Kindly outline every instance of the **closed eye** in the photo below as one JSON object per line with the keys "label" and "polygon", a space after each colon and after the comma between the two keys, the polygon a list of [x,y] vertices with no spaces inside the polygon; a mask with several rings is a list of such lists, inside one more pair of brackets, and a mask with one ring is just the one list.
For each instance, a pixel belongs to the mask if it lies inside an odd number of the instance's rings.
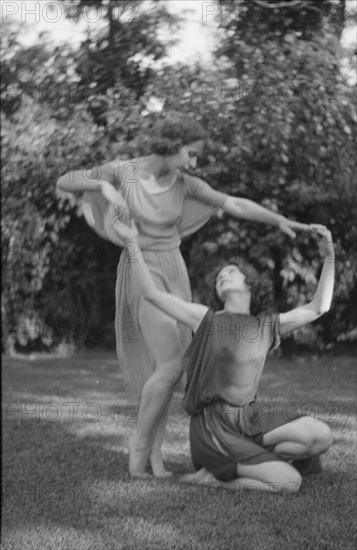
{"label": "closed eye", "polygon": [[238,272],[238,269],[234,267],[230,267],[232,268],[227,268],[221,272],[219,274],[216,279],[216,284],[220,284],[224,275],[230,275],[232,272],[233,274]]}
{"label": "closed eye", "polygon": [[224,274],[230,274],[238,271],[234,268],[229,268],[218,275],[218,278],[222,278]]}

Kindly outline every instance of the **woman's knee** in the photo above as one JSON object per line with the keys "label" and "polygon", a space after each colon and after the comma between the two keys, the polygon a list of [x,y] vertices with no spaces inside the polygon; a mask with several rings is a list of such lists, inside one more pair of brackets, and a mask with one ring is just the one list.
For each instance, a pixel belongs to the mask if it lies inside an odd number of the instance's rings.
{"label": "woman's knee", "polygon": [[330,446],[332,441],[332,437],[331,430],[328,425],[321,421],[316,420],[311,417],[305,417],[305,423],[304,442],[306,446],[308,452],[312,455],[320,454],[327,451]]}
{"label": "woman's knee", "polygon": [[146,326],[143,331],[144,338],[154,358],[157,365],[165,363],[171,363],[174,361],[180,361],[183,354],[180,331],[175,321],[167,317],[160,317],[160,318],[153,320],[151,326]]}
{"label": "woman's knee", "polygon": [[316,420],[312,417],[307,416],[301,418],[297,427],[296,436],[296,441],[304,446],[306,454],[313,455],[322,442],[323,441],[330,440],[330,436],[325,429],[325,427],[329,430],[328,426],[321,422]]}
{"label": "woman's knee", "polygon": [[319,421],[316,426],[315,439],[314,443],[313,454],[320,454],[326,452],[332,444],[332,433],[330,427],[322,421]]}

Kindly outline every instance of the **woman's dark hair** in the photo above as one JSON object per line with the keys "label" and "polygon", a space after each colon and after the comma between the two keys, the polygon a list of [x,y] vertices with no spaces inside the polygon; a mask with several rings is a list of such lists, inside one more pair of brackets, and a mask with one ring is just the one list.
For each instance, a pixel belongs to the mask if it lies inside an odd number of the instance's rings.
{"label": "woman's dark hair", "polygon": [[160,155],[167,156],[176,154],[183,146],[197,141],[206,140],[208,136],[208,134],[199,123],[189,116],[178,113],[171,113],[166,116],[164,120],[159,123],[155,129],[154,135],[151,140],[151,152]]}
{"label": "woman's dark hair", "polygon": [[211,305],[215,310],[223,309],[224,305],[217,293],[216,286],[217,276],[224,267],[231,265],[235,265],[245,276],[245,280],[251,291],[251,297],[250,310],[252,315],[257,315],[270,312],[274,304],[273,287],[271,280],[266,274],[260,274],[248,261],[241,257],[235,257],[227,261],[221,263],[214,272],[212,284],[213,290]]}

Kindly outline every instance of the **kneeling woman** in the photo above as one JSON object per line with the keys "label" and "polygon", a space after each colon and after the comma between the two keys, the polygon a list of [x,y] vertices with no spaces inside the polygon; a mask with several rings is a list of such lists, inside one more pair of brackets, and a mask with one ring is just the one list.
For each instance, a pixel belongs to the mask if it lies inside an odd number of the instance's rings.
{"label": "kneeling woman", "polygon": [[147,300],[177,320],[190,326],[195,335],[184,356],[183,365],[188,375],[183,405],[191,417],[190,428],[190,441],[192,460],[197,472],[183,477],[184,481],[195,483],[221,483],[238,488],[297,492],[301,483],[301,475],[289,462],[300,460],[321,454],[329,448],[331,440],[330,428],[324,423],[303,415],[292,416],[286,407],[265,408],[264,403],[256,401],[256,395],[268,351],[279,344],[280,336],[315,320],[329,309],[332,299],[334,279],[334,254],[331,234],[324,226],[314,225],[310,227],[320,235],[327,253],[318,286],[312,301],[286,313],[276,314],[265,313],[258,305],[264,293],[264,282],[250,265],[239,259],[220,268],[215,279],[215,292],[223,307],[218,313],[201,304],[190,303],[156,288],[143,259],[137,240],[137,231],[133,221],[130,227],[117,220],[114,226],[119,235],[130,245],[129,259],[133,275]]}

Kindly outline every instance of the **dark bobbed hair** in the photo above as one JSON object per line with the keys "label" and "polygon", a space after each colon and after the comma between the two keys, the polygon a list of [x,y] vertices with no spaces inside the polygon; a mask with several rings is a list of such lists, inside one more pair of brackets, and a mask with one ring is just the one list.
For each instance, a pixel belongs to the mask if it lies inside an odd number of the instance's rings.
{"label": "dark bobbed hair", "polygon": [[233,257],[227,261],[221,262],[218,266],[214,273],[212,281],[212,288],[213,290],[211,302],[211,307],[217,311],[224,308],[224,303],[219,297],[216,288],[216,284],[217,276],[224,267],[231,265],[235,265],[245,276],[245,280],[250,289],[251,295],[251,299],[250,308],[251,314],[256,316],[265,313],[271,312],[274,303],[273,288],[272,282],[266,274],[260,274],[244,257]]}
{"label": "dark bobbed hair", "polygon": [[151,152],[163,156],[175,155],[185,145],[198,141],[204,141],[208,138],[208,134],[203,128],[200,123],[188,115],[184,115],[180,113],[170,112],[156,127],[151,142]]}

